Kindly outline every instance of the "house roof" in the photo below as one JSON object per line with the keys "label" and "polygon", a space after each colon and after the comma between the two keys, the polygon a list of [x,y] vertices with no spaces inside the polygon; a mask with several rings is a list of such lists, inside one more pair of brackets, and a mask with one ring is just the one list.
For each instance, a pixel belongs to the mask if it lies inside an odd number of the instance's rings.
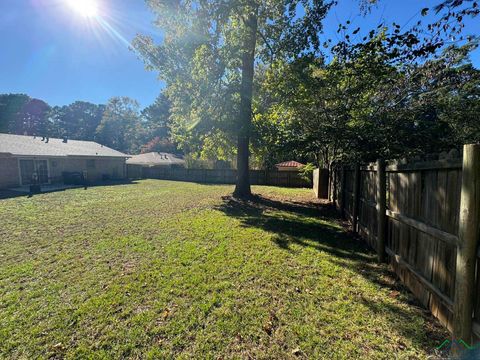
{"label": "house roof", "polygon": [[135,155],[131,156],[131,158],[126,161],[128,165],[129,164],[148,166],[177,165],[184,165],[186,161],[173,154],[168,153],[156,152],[144,153],[146,154]]}
{"label": "house roof", "polygon": [[63,142],[63,139],[53,138],[49,138],[47,143],[45,138],[42,142],[42,137],[27,136],[7,134],[0,133],[0,154],[7,154],[17,156],[46,156],[59,157],[76,156],[111,157],[121,157],[126,158],[128,155],[115,150],[92,141],[67,140],[67,142]]}
{"label": "house roof", "polygon": [[282,162],[275,165],[275,166],[280,167],[293,167],[297,168],[300,167],[305,166],[305,165],[296,161],[285,161],[287,162]]}

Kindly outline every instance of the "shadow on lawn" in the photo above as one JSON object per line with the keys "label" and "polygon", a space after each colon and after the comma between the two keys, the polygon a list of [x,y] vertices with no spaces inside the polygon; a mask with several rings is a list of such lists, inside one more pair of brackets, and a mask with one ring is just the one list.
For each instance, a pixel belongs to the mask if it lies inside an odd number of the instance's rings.
{"label": "shadow on lawn", "polygon": [[[338,222],[339,219],[333,207],[312,202],[281,201],[261,196],[256,196],[249,200],[241,200],[230,197],[225,197],[222,205],[217,208],[228,215],[241,219],[243,226],[260,228],[268,232],[276,234],[274,240],[277,245],[286,250],[291,251],[291,245],[296,244],[307,247],[312,247],[320,251],[324,251],[339,257],[359,261],[371,261],[371,256],[365,244],[347,236],[341,228],[328,224],[333,220]],[[317,219],[326,221],[318,223]]]}
{"label": "shadow on lawn", "polygon": [[36,195],[58,192],[82,188],[88,190],[89,188],[106,186],[127,185],[138,184],[138,181],[132,180],[111,180],[107,181],[97,182],[87,184],[87,186],[79,185],[71,187],[67,186],[63,187],[60,183],[57,187],[52,188],[48,186],[43,188],[40,193],[29,193],[26,186],[24,190],[20,191],[18,190],[4,189],[0,189],[0,200],[13,198],[20,197],[26,197],[30,198]]}
{"label": "shadow on lawn", "polygon": [[[292,252],[291,245],[295,244],[331,254],[333,263],[342,267],[351,269],[369,281],[385,289],[390,290],[390,296],[410,306],[410,311],[406,311],[404,307],[380,300],[374,301],[366,298],[359,294],[359,300],[370,308],[372,312],[380,314],[388,318],[398,332],[411,340],[413,344],[429,353],[434,353],[434,347],[442,342],[447,334],[446,330],[432,317],[397,279],[396,275],[384,264],[377,264],[375,255],[365,242],[340,227],[328,223],[335,223],[340,224],[341,220],[333,206],[314,202],[283,201],[257,195],[249,200],[241,200],[231,197],[224,197],[223,202],[217,209],[232,217],[240,219],[244,227],[256,227],[275,234],[274,241],[278,247]],[[421,316],[424,321],[423,337],[411,326],[415,316]],[[397,344],[400,350],[404,344]]]}

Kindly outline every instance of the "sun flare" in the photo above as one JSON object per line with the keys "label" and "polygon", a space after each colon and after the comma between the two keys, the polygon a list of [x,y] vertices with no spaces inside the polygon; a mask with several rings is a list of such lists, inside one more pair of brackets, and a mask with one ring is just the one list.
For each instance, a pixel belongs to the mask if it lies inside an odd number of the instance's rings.
{"label": "sun flare", "polygon": [[69,0],[69,4],[74,11],[83,16],[87,18],[92,18],[97,16],[98,14],[98,8],[97,4],[95,0]]}

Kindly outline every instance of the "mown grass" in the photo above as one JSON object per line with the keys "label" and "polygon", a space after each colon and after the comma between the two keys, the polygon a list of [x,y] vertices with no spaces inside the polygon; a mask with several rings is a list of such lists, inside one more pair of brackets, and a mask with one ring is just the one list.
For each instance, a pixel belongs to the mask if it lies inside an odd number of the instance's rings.
{"label": "mown grass", "polygon": [[0,201],[0,358],[234,358],[277,359],[300,358],[353,359],[426,358],[446,334],[410,297],[393,279],[385,267],[376,265],[372,253],[346,233],[326,208],[313,203],[309,190],[254,187],[254,191],[260,195],[255,201],[239,202],[228,197],[233,187],[176,182],[147,180],[132,184],[81,189]]}

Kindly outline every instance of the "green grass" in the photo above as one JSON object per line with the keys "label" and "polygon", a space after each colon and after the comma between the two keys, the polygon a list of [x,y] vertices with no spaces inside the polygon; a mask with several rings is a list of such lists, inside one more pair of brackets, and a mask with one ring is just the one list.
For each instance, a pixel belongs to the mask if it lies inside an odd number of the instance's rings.
{"label": "green grass", "polygon": [[227,197],[233,187],[178,182],[147,180],[132,184],[100,187],[0,200],[0,358],[199,358],[253,358],[257,359],[320,358],[333,359],[372,358],[425,358],[447,335],[411,298],[394,280],[386,267],[375,265],[375,255],[345,232],[329,210],[313,202],[310,190],[253,187],[261,197],[252,202],[237,202]]}

